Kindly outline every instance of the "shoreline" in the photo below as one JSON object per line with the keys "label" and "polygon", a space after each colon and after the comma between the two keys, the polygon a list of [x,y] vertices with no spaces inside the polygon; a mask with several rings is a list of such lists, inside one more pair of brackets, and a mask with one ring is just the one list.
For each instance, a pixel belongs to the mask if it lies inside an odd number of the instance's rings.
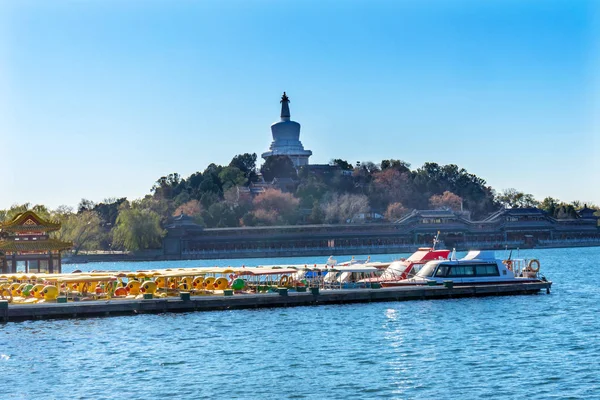
{"label": "shoreline", "polygon": [[[329,248],[323,249],[285,250],[261,251],[225,251],[185,254],[180,257],[169,255],[159,254],[155,251],[134,254],[118,253],[83,254],[67,256],[62,260],[62,264],[83,264],[91,262],[136,262],[159,261],[201,260],[224,259],[270,258],[291,257],[335,256],[374,255],[408,253],[416,251],[419,246],[391,247],[380,248],[376,247],[354,248],[354,250]],[[540,245],[517,247],[521,249],[544,249],[590,247],[600,247],[600,244],[586,243]],[[489,247],[479,247],[478,250],[505,250],[505,248]],[[468,251],[472,248],[458,246],[455,251]]]}

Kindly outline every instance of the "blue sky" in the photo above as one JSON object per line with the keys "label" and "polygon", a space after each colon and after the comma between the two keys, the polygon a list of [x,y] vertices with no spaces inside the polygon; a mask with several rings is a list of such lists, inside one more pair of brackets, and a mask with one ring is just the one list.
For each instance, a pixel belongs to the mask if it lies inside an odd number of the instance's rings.
{"label": "blue sky", "polygon": [[428,161],[457,164],[481,177],[497,190],[513,187],[542,197],[600,202],[599,74],[600,3],[573,0],[407,1],[127,1],[123,0],[55,1],[6,0],[0,4],[0,145],[2,149],[0,208],[24,202],[75,206],[82,197],[97,201],[110,197],[141,198],[159,177],[175,171],[185,177],[213,162],[226,165],[235,154],[266,151],[271,141],[269,126],[279,117],[279,99],[284,89],[290,97],[292,118],[302,124],[301,141],[313,152],[312,163],[325,163],[336,157],[353,162],[400,158],[417,167]]}

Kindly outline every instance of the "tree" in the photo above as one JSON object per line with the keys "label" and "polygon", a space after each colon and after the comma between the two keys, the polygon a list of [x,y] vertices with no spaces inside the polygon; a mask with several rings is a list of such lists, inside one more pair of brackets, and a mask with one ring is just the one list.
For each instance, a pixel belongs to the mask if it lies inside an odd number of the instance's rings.
{"label": "tree", "polygon": [[378,165],[370,161],[366,161],[361,164],[360,163],[360,167],[356,167],[364,171],[366,174],[371,175],[381,170]]}
{"label": "tree", "polygon": [[538,203],[533,196],[533,195],[518,191],[514,188],[510,188],[504,190],[498,197],[498,201],[506,207],[509,208],[517,208],[536,207]]}
{"label": "tree", "polygon": [[182,214],[187,215],[191,217],[195,217],[200,215],[202,211],[202,206],[198,200],[193,199],[177,207],[172,216],[178,216]]}
{"label": "tree", "polygon": [[436,163],[425,163],[422,167],[412,172],[415,201],[416,204],[410,203],[415,208],[422,208],[427,207],[430,196],[441,194],[445,191],[449,191],[461,197],[464,201],[465,208],[472,212],[474,218],[482,218],[498,208],[498,203],[495,198],[493,190],[488,186],[484,180],[453,164],[441,166]]}
{"label": "tree", "polygon": [[253,205],[255,210],[262,210],[266,212],[274,211],[278,217],[278,222],[283,224],[294,223],[297,219],[299,200],[289,193],[284,193],[277,189],[267,189],[266,191],[256,196],[253,200]]}
{"label": "tree", "polygon": [[578,215],[576,211],[574,206],[572,204],[560,203],[562,204],[558,205],[555,211],[554,217],[558,219],[574,219],[578,218]]}
{"label": "tree", "polygon": [[207,227],[235,227],[239,226],[239,217],[235,210],[227,205],[225,202],[218,202],[211,205],[206,211],[201,214],[205,222]]}
{"label": "tree", "polygon": [[312,224],[321,224],[323,223],[325,218],[325,214],[321,205],[318,201],[315,201],[311,210],[311,213],[308,218],[308,222]]}
{"label": "tree", "polygon": [[257,181],[256,165],[257,157],[256,153],[245,153],[240,155],[235,156],[231,161],[229,165],[231,167],[235,167],[242,171],[248,183]]}
{"label": "tree", "polygon": [[[151,211],[157,214],[160,218],[161,223],[166,222],[171,216],[174,210],[173,202],[167,199],[161,198],[152,197],[151,195],[146,195],[144,198],[132,201],[130,205],[133,209],[134,208],[141,210],[146,210]],[[126,209],[129,202],[124,202],[121,207],[125,206]]]}
{"label": "tree", "polygon": [[286,178],[297,179],[297,172],[292,161],[288,156],[280,155],[276,155],[274,156],[270,156],[266,158],[264,163],[261,167],[261,172],[265,181],[271,181],[275,178]]}
{"label": "tree", "polygon": [[279,214],[274,210],[266,210],[258,209],[245,214],[241,220],[241,223],[245,226],[268,226],[275,225],[279,219]]}
{"label": "tree", "polygon": [[37,204],[37,205],[32,206],[31,203],[25,203],[20,205],[18,204],[14,204],[7,210],[3,210],[0,214],[0,221],[10,221],[14,219],[18,215],[23,213],[27,211],[32,211],[36,213],[40,217],[46,219],[51,219],[51,213],[46,206]]}
{"label": "tree", "polygon": [[207,209],[212,205],[219,202],[220,199],[218,194],[215,193],[211,191],[210,191],[203,193],[200,199],[200,202],[204,208],[205,209]]}
{"label": "tree", "polygon": [[455,211],[460,211],[462,207],[463,199],[459,196],[453,193],[448,191],[444,191],[442,195],[432,195],[429,201],[430,206],[434,209],[449,209]]}
{"label": "tree", "polygon": [[547,197],[539,204],[539,208],[543,210],[549,214],[551,216],[555,216],[557,209],[559,206],[559,200],[551,197]]}
{"label": "tree", "polygon": [[159,248],[161,247],[161,240],[165,233],[160,225],[160,216],[155,212],[148,209],[141,209],[140,208],[122,208],[120,211],[116,221],[116,226],[112,229],[113,237],[113,245],[120,248],[131,251]]}
{"label": "tree", "polygon": [[348,162],[346,160],[338,159],[334,159],[330,161],[330,165],[338,166],[339,167],[343,170],[351,171],[354,169],[352,165]]}
{"label": "tree", "polygon": [[165,199],[171,199],[175,197],[185,186],[185,182],[181,180],[180,174],[176,173],[172,173],[168,175],[159,178],[151,189],[155,197]]}
{"label": "tree", "polygon": [[222,187],[224,191],[232,187],[244,185],[246,182],[246,178],[243,172],[239,168],[231,166],[229,166],[222,169],[222,171],[218,175],[219,179],[222,183]]}
{"label": "tree", "polygon": [[307,208],[312,207],[315,201],[320,201],[328,190],[328,187],[325,183],[313,176],[311,176],[303,181],[296,190],[296,197],[299,198],[301,207]]}
{"label": "tree", "polygon": [[243,191],[236,187],[232,187],[224,192],[224,202],[231,208],[238,208],[240,207],[247,211],[252,205],[252,194],[248,191]]}
{"label": "tree", "polygon": [[98,213],[99,217],[109,226],[114,226],[116,219],[118,215],[118,211],[121,204],[125,202],[128,199],[124,197],[122,198],[112,198],[106,199],[102,202],[94,205],[92,210]]}
{"label": "tree", "polygon": [[323,205],[324,217],[326,223],[346,223],[351,222],[355,215],[369,211],[369,204],[367,196],[364,195],[348,194],[339,195],[334,193],[327,202]]}
{"label": "tree", "polygon": [[395,202],[390,204],[389,204],[385,213],[385,217],[389,220],[391,221],[396,220],[400,218],[406,214],[408,210],[399,202]]}
{"label": "tree", "polygon": [[385,170],[391,168],[395,169],[401,172],[402,173],[410,173],[410,163],[400,160],[392,159],[388,159],[390,160],[382,160],[381,165],[380,163],[381,169],[381,170]]}
{"label": "tree", "polygon": [[413,192],[412,183],[410,179],[410,175],[393,168],[388,168],[384,170],[373,173],[373,181],[369,193],[370,203],[374,208],[384,210],[390,203],[397,202],[410,204],[411,196]]}
{"label": "tree", "polygon": [[93,201],[86,199],[82,198],[78,206],[78,212],[81,212],[93,210],[95,206],[95,204]]}
{"label": "tree", "polygon": [[102,226],[102,221],[97,212],[88,210],[77,213],[72,213],[62,214],[61,223],[61,228],[56,236],[61,240],[69,241],[73,242],[73,253],[77,254],[82,250],[94,250],[99,248],[101,242],[105,237],[107,233]]}

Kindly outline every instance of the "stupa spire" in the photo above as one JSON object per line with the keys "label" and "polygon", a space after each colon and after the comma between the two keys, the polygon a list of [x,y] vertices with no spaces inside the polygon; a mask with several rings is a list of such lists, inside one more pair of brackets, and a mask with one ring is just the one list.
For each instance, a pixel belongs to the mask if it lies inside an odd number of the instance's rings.
{"label": "stupa spire", "polygon": [[289,103],[290,101],[288,97],[285,92],[284,92],[280,102],[281,102],[282,105],[281,110],[281,119],[284,121],[288,121],[290,120],[290,116]]}
{"label": "stupa spire", "polygon": [[289,157],[296,167],[308,165],[308,160],[312,153],[310,150],[305,150],[299,139],[301,126],[298,122],[290,121],[289,99],[285,91],[281,98],[281,119],[271,125],[271,130],[273,141],[268,152],[262,153],[262,158],[266,160],[270,156],[285,156]]}

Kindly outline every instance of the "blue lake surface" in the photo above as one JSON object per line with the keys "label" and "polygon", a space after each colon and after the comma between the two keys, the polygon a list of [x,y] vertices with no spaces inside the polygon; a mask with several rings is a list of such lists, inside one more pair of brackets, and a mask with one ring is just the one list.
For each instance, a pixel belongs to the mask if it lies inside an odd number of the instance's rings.
{"label": "blue lake surface", "polygon": [[[190,398],[333,399],[412,398],[441,399],[600,398],[600,280],[599,276],[600,248],[522,250],[520,256],[540,258],[544,275],[554,282],[551,295],[496,297],[232,311],[25,322],[0,325],[0,399],[117,399]],[[326,258],[314,258],[96,264],[68,265],[65,269],[136,269],[191,266],[323,263]],[[393,255],[372,256],[375,261],[391,260]]]}

